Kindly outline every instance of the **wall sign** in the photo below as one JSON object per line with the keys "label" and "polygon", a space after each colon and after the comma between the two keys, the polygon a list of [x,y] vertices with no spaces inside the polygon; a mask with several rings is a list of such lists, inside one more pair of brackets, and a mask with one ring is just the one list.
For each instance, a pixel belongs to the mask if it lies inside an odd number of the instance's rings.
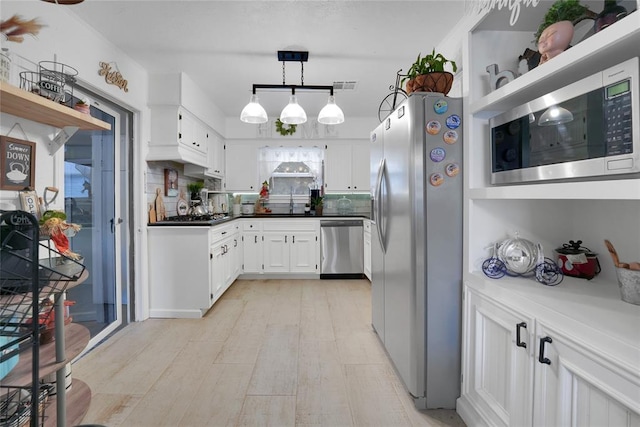
{"label": "wall sign", "polygon": [[117,86],[125,92],[128,92],[128,82],[117,69],[117,63],[116,65],[116,69],[114,72],[112,69],[112,63],[102,62],[102,60],[99,64],[100,68],[98,72],[100,76],[104,76],[105,80],[108,84],[112,84]]}
{"label": "wall sign", "polygon": [[35,187],[35,170],[36,148],[35,143],[6,136],[0,136],[0,154],[1,158],[0,165],[0,189],[5,190],[22,190],[26,187]]}
{"label": "wall sign", "polygon": [[474,14],[482,14],[496,8],[500,10],[503,8],[508,8],[511,13],[509,22],[511,26],[515,25],[519,17],[522,4],[526,7],[535,7],[539,4],[541,0],[466,0],[465,6],[467,13]]}

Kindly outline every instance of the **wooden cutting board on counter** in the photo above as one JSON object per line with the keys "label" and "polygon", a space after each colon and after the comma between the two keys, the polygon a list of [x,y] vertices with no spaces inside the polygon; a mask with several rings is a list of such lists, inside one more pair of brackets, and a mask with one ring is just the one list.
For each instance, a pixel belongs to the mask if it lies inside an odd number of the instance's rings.
{"label": "wooden cutting board on counter", "polygon": [[155,208],[156,216],[157,221],[161,221],[166,219],[166,211],[162,195],[162,189],[158,188],[156,190]]}
{"label": "wooden cutting board on counter", "polygon": [[157,221],[157,217],[155,209],[155,203],[150,203],[149,210],[149,223],[152,224],[156,222]]}

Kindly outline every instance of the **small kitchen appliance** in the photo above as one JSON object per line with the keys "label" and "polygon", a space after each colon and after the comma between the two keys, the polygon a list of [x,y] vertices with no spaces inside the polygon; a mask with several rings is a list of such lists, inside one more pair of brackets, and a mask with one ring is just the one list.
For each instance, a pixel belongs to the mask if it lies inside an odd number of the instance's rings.
{"label": "small kitchen appliance", "polygon": [[640,101],[639,58],[635,57],[515,108],[490,119],[492,160],[491,184],[507,184],[548,180],[585,179],[596,177],[623,178],[640,174]]}
{"label": "small kitchen appliance", "polygon": [[581,246],[582,242],[581,240],[574,241],[570,239],[569,243],[564,244],[555,250],[557,255],[557,262],[565,275],[582,278],[589,280],[595,277],[601,270],[597,254],[585,247]]}

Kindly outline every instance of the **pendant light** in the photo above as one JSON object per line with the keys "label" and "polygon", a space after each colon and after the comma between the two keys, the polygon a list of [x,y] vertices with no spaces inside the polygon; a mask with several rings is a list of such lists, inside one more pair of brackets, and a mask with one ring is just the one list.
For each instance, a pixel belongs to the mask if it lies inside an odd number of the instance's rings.
{"label": "pendant light", "polygon": [[307,117],[306,113],[302,107],[298,104],[297,99],[295,95],[295,89],[293,89],[290,98],[289,103],[285,106],[280,115],[280,122],[287,124],[301,124],[307,122]]}
{"label": "pendant light", "polygon": [[322,124],[332,125],[339,124],[344,122],[344,114],[342,110],[336,105],[334,96],[330,94],[327,104],[323,107],[318,116],[318,122]]}
{"label": "pendant light", "polygon": [[[282,123],[287,124],[301,124],[307,122],[307,115],[304,109],[298,102],[296,91],[322,91],[329,92],[329,99],[327,104],[323,107],[318,116],[318,122],[329,125],[333,125],[343,123],[345,119],[343,111],[336,105],[333,91],[334,89],[333,85],[304,85],[304,64],[308,59],[308,51],[278,51],[278,60],[282,62],[282,71],[283,79],[281,85],[271,84],[253,84],[253,95],[248,105],[244,107],[241,113],[241,121],[248,123],[264,123],[268,121],[267,113],[259,103],[256,94],[256,89],[283,90],[291,91],[289,102],[283,109],[279,118]],[[296,85],[286,84],[285,71],[285,63],[290,61],[300,62],[301,66],[301,85]]]}
{"label": "pendant light", "polygon": [[250,123],[257,124],[266,123],[268,119],[266,111],[259,103],[258,97],[254,92],[250,98],[250,102],[244,108],[241,113],[240,120],[246,123]]}

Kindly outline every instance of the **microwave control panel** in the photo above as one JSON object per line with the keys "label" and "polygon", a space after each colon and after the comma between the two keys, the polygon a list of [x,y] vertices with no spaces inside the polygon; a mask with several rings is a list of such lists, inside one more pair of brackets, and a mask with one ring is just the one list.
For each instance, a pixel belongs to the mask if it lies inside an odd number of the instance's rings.
{"label": "microwave control panel", "polygon": [[625,80],[603,88],[605,91],[605,135],[607,143],[606,152],[606,156],[610,156],[633,153],[632,134],[632,109],[630,85],[630,80]]}

